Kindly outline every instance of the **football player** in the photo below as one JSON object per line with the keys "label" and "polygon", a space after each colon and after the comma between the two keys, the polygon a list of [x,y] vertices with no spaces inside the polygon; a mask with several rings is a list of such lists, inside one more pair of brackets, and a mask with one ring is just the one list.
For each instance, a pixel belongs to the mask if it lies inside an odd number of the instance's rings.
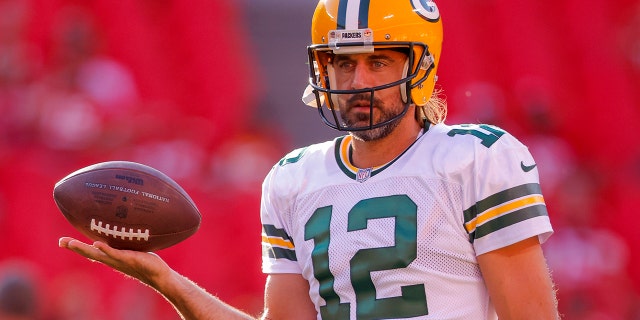
{"label": "football player", "polygon": [[[442,41],[442,21],[436,3],[426,0],[321,0],[312,19],[312,44],[308,47],[310,82],[302,100],[316,108],[326,125],[348,133],[330,141],[295,150],[275,164],[263,183],[261,213],[262,222],[263,270],[267,275],[263,319],[499,319],[558,319],[554,287],[540,246],[553,232],[541,192],[535,161],[524,145],[503,129],[488,125],[445,125],[446,105],[435,86]],[[60,239],[60,245],[135,277],[161,292],[186,319],[226,319],[251,317],[229,306],[171,269],[155,254],[116,250],[98,242],[91,246],[67,237]]]}

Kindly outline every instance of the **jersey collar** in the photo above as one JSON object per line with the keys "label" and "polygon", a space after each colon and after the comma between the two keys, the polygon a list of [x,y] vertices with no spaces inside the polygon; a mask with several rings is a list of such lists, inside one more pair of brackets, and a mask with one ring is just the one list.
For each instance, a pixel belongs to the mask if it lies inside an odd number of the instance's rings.
{"label": "jersey collar", "polygon": [[[380,166],[365,168],[359,168],[352,164],[352,143],[353,137],[349,135],[336,138],[335,148],[334,151],[336,162],[343,173],[352,179],[362,183],[381,172],[390,166],[412,147],[415,142],[411,144],[408,148],[395,158],[387,163]],[[425,129],[420,131],[420,133],[416,139],[417,142],[428,129],[428,125]]]}

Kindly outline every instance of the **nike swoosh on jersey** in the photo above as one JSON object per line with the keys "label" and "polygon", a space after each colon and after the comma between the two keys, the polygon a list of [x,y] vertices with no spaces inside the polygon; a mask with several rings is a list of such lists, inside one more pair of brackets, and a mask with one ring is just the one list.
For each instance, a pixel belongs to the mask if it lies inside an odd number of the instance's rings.
{"label": "nike swoosh on jersey", "polygon": [[524,172],[528,172],[534,169],[537,165],[535,162],[533,165],[525,165],[523,161],[521,161],[521,168]]}

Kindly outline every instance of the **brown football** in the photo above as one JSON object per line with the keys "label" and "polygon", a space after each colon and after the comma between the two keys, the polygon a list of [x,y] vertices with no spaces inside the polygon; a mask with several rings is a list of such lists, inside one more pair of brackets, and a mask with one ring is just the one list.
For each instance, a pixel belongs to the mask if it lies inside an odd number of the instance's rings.
{"label": "brown football", "polygon": [[188,238],[198,230],[201,222],[201,214],[193,201],[183,188],[168,176],[153,168],[139,163],[124,161],[111,161],[92,165],[73,172],[55,184],[53,192],[55,203],[68,221],[79,231],[90,239],[103,241],[115,248],[142,251],[156,251],[176,244]]}

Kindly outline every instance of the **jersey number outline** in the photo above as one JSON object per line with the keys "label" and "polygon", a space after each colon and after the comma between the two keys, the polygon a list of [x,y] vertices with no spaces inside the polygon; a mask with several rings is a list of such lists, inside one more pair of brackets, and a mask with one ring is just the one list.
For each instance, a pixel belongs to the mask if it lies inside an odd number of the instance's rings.
{"label": "jersey number outline", "polygon": [[[496,142],[501,136],[505,134],[505,131],[490,125],[480,124],[482,125],[459,125],[464,128],[460,128],[452,129],[446,134],[451,137],[458,135],[465,135],[470,134],[480,139],[482,145],[488,148]],[[479,130],[477,128],[484,129],[490,133],[486,133]]]}
{"label": "jersey number outline", "polygon": [[[360,249],[350,261],[350,273],[351,281],[356,297],[356,309],[357,319],[407,318],[428,314],[427,301],[424,284],[401,286],[401,296],[376,299],[376,291],[370,272],[375,271],[405,268],[417,258],[417,206],[407,195],[395,195],[361,200],[348,212],[348,232],[367,229],[367,220],[395,217],[395,245],[388,247]],[[314,248],[311,255],[315,278],[319,281],[319,294],[326,302],[325,306],[320,307],[320,312],[323,319],[350,319],[350,303],[340,303],[340,298],[334,288],[335,279],[329,268],[329,246],[331,238],[330,229],[333,206],[326,206],[316,210],[305,225],[305,240],[314,240]]]}

